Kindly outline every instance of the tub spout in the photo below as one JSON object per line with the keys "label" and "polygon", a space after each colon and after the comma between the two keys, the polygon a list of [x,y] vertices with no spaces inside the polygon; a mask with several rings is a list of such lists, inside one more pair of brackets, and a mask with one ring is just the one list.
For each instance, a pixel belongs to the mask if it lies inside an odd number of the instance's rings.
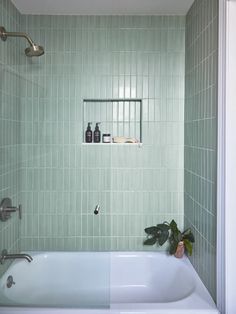
{"label": "tub spout", "polygon": [[12,259],[25,259],[29,262],[30,262],[34,259],[29,255],[24,253],[20,254],[8,254],[6,249],[4,249],[1,254],[0,261],[1,264],[3,264],[5,260]]}

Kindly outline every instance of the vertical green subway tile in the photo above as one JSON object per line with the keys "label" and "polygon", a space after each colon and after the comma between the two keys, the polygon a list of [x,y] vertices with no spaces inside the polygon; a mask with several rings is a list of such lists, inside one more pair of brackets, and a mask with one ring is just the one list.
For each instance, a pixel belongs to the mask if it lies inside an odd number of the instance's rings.
{"label": "vertical green subway tile", "polygon": [[[217,135],[216,122],[217,100],[214,96],[210,101],[212,90],[217,91],[217,59],[213,57],[217,53],[218,15],[218,1],[214,0],[206,3],[196,0],[187,15],[186,20],[186,52],[185,107],[185,156],[184,160],[185,164],[184,177],[185,181],[184,186],[185,227],[192,226],[196,239],[196,248],[191,259],[194,266],[214,299],[216,299],[216,285],[215,281],[216,275],[216,199]],[[211,12],[210,16],[203,12]],[[198,68],[198,75],[195,74]],[[207,69],[209,76],[205,71]]]}
{"label": "vertical green subway tile", "polygon": [[[9,41],[0,46],[0,69],[1,73],[0,94],[1,103],[0,106],[0,155],[0,201],[6,197],[11,197],[14,206],[18,206],[18,202],[20,202],[20,182],[19,178],[20,170],[20,146],[21,142],[20,135],[20,129],[21,125],[19,108],[21,108],[21,90],[19,80],[22,57],[18,52],[21,48],[18,39],[14,42]],[[0,249],[6,249],[10,252],[14,253],[19,251],[19,230],[20,226],[18,216],[12,213],[12,218],[4,222],[0,221]],[[11,2],[0,1],[0,24],[4,26],[7,30],[15,30],[20,29],[20,23],[21,17],[19,13]],[[10,263],[6,263],[0,270],[0,276],[8,267]]]}
{"label": "vertical green subway tile", "polygon": [[[146,226],[177,215],[180,225],[183,214],[183,184],[182,180],[183,164],[183,116],[184,50],[184,17],[120,17],[91,17],[38,16],[35,21],[32,16],[24,16],[23,28],[45,47],[46,53],[42,58],[35,59],[32,63],[22,58],[20,72],[25,78],[21,83],[21,114],[19,137],[20,151],[23,159],[20,174],[20,194],[26,207],[25,220],[21,230],[22,249],[75,250],[136,250],[150,249],[142,247],[143,230]],[[112,97],[143,98],[144,107],[143,118],[144,147],[81,146],[84,131],[82,102],[84,98],[110,98]],[[96,115],[95,119],[112,119],[112,112],[109,107],[104,111],[100,108],[95,108]],[[97,203],[102,207],[99,216],[94,216],[93,212]],[[101,126],[102,132],[111,130],[112,122]]]}

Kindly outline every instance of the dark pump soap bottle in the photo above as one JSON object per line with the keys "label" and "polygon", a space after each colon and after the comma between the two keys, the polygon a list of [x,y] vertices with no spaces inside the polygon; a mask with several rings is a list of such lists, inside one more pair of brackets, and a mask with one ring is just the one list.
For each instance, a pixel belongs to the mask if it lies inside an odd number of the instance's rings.
{"label": "dark pump soap bottle", "polygon": [[92,141],[92,133],[91,126],[92,122],[89,122],[87,128],[87,129],[85,133],[85,142],[87,143],[91,143]]}
{"label": "dark pump soap bottle", "polygon": [[100,122],[97,122],[96,125],[94,133],[94,143],[100,143],[101,141],[101,133],[99,129],[99,126]]}

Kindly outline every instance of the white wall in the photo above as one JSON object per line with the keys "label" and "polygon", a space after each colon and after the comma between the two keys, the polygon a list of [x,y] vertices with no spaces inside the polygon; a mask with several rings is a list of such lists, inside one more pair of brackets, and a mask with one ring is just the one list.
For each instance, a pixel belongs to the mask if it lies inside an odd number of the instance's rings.
{"label": "white wall", "polygon": [[225,212],[226,254],[225,258],[226,274],[225,289],[226,311],[227,314],[236,314],[236,286],[235,288],[236,280],[236,235],[236,1],[231,0],[227,2],[227,19],[226,28],[227,32],[226,39],[226,107],[225,118],[226,122],[225,127],[225,145],[226,143],[225,157]]}

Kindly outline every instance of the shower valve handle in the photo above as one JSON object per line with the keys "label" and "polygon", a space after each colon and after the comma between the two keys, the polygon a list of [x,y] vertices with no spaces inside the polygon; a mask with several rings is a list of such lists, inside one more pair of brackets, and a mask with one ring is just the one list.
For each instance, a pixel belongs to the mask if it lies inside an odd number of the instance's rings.
{"label": "shower valve handle", "polygon": [[9,198],[4,198],[1,203],[0,206],[0,219],[1,221],[5,221],[7,220],[11,217],[11,213],[14,212],[18,211],[19,215],[19,219],[23,218],[22,217],[22,205],[20,205],[17,207],[12,206],[12,200]]}

